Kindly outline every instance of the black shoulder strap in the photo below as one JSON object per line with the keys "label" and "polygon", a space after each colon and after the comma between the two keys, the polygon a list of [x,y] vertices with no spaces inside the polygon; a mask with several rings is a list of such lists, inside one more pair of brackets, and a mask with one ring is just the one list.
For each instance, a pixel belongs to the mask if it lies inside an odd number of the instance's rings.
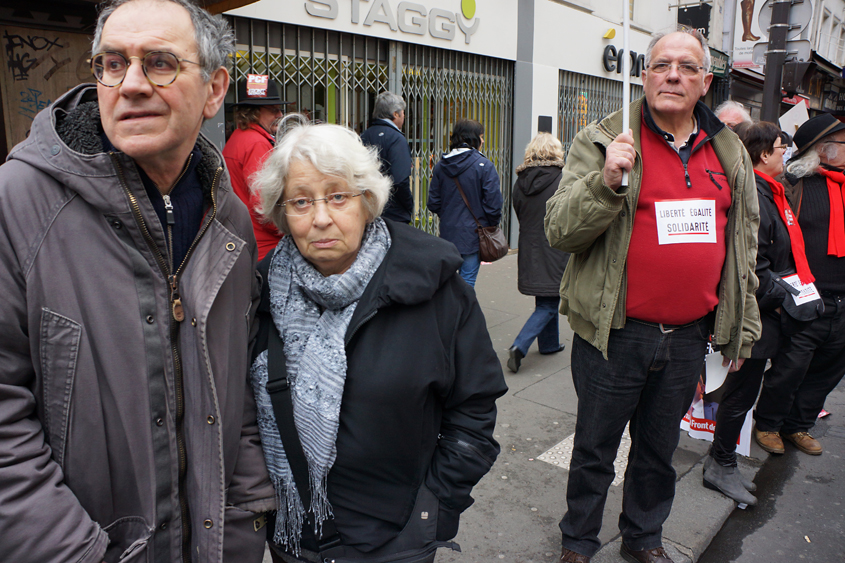
{"label": "black shoulder strap", "polygon": [[[286,359],[282,340],[274,325],[269,332],[268,345],[268,375],[267,390],[270,396],[277,425],[291,471],[308,519],[312,525],[310,482],[307,461],[295,426],[291,391],[287,375]],[[318,540],[320,551],[339,545],[340,541],[333,518],[329,516],[322,524],[322,535]]]}

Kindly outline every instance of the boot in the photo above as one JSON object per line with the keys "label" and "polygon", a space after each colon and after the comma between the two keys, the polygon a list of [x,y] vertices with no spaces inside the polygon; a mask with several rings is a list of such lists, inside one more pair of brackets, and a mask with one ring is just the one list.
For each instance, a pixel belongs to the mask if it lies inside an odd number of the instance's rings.
{"label": "boot", "polygon": [[[755,483],[743,476],[737,468],[737,473],[739,476],[741,481],[744,488],[750,492],[755,492],[757,488]],[[703,473],[705,473],[715,462],[712,456],[708,455],[705,459],[703,467]]]}
{"label": "boot", "polygon": [[740,504],[744,504],[750,506],[756,505],[757,499],[747,491],[741,482],[740,476],[736,467],[726,467],[722,466],[717,463],[713,463],[704,474],[703,481],[704,487],[709,489],[718,491]]}
{"label": "boot", "polygon": [[756,41],[760,39],[759,37],[752,34],[751,31],[754,7],[754,0],[742,0],[740,4],[741,16],[741,21],[743,29],[742,42],[750,41]]}

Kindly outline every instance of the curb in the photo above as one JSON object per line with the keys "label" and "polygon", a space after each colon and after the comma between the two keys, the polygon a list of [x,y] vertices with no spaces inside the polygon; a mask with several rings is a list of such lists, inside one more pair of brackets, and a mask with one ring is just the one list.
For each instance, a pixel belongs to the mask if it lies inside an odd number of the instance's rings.
{"label": "curb", "polygon": [[[677,481],[675,497],[671,513],[663,527],[663,544],[668,554],[675,563],[695,563],[700,557],[736,507],[736,502],[717,492],[704,488],[702,484],[702,473],[705,456]],[[621,538],[617,537],[602,547],[591,560],[594,563],[627,563],[620,554]],[[768,457],[759,459],[738,457],[738,465],[744,476],[753,479]]]}

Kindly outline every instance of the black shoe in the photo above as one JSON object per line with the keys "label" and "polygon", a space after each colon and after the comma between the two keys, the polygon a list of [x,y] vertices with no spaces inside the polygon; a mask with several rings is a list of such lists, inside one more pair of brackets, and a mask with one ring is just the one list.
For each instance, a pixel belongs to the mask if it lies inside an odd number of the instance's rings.
{"label": "black shoe", "polygon": [[565,344],[559,344],[558,348],[551,350],[553,351],[543,352],[541,350],[540,354],[545,355],[549,355],[557,353],[563,351],[565,348]]}
{"label": "black shoe", "polygon": [[513,373],[517,373],[521,365],[521,361],[524,357],[523,353],[515,346],[513,346],[508,349],[509,358],[507,362],[507,366]]}

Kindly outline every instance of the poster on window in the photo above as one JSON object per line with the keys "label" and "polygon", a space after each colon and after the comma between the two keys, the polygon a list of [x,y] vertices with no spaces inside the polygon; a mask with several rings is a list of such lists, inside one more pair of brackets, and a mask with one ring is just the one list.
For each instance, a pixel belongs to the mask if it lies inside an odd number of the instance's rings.
{"label": "poster on window", "polygon": [[736,18],[734,34],[733,68],[751,68],[762,71],[762,67],[754,64],[752,58],[753,48],[756,43],[767,41],[766,33],[760,29],[760,11],[764,4],[765,0],[739,0],[736,5]]}
{"label": "poster on window", "polygon": [[83,34],[33,29],[20,27],[0,26],[0,39],[3,45],[4,60],[0,66],[0,85],[2,89],[3,113],[7,146],[9,150],[25,139],[29,132],[35,115],[71,88],[81,83],[94,81],[87,60],[90,55],[91,38]]}

